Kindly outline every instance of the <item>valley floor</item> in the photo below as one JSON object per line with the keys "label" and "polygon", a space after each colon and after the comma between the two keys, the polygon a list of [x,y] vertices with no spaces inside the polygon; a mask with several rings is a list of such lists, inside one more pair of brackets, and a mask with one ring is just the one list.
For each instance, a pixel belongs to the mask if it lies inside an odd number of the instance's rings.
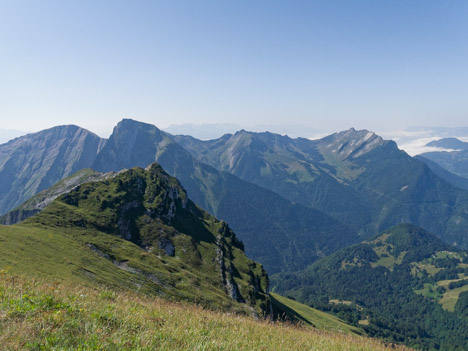
{"label": "valley floor", "polygon": [[256,320],[250,317],[211,311],[190,304],[174,303],[158,298],[144,296],[134,293],[101,290],[80,285],[69,285],[15,277],[0,271],[0,344],[3,350],[276,350],[347,350],[351,351],[382,350],[389,348],[393,350],[408,350],[404,346],[386,345],[376,340],[349,334],[326,332],[311,328]]}

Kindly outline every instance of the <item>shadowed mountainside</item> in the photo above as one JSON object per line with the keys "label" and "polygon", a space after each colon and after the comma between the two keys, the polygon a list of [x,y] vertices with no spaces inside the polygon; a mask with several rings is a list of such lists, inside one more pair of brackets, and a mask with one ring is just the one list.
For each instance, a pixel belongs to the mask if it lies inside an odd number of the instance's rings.
{"label": "shadowed mountainside", "polygon": [[86,130],[73,125],[56,127],[20,137],[12,140],[7,143],[0,145],[0,215],[18,206],[37,193],[52,186],[60,180],[84,168],[88,168],[94,161],[97,155],[105,143],[105,140]]}
{"label": "shadowed mountainside", "polygon": [[406,222],[417,224],[433,232],[448,242],[468,247],[468,238],[465,229],[468,224],[468,192],[460,189],[434,174],[424,163],[399,150],[393,141],[386,141],[371,132],[351,129],[318,140],[296,139],[270,133],[256,133],[241,131],[233,135],[229,134],[215,140],[202,141],[186,136],[175,136],[174,139],[192,153],[196,158],[217,168],[274,191],[293,202],[317,209],[351,227],[365,237],[399,223]]}

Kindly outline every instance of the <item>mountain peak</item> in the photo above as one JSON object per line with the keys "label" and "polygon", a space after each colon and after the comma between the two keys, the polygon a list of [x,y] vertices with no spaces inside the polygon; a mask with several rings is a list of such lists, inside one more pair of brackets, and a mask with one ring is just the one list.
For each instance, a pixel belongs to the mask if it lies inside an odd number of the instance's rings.
{"label": "mountain peak", "polygon": [[460,140],[456,138],[443,138],[438,140],[432,141],[426,144],[426,146],[433,147],[437,147],[446,149],[459,150],[463,150],[468,149],[468,143]]}
{"label": "mountain peak", "polygon": [[115,129],[126,128],[145,128],[159,130],[155,125],[127,118],[125,118],[120,121],[115,128]]}
{"label": "mountain peak", "polygon": [[410,223],[401,223],[385,231],[373,239],[368,242],[383,241],[404,247],[404,250],[409,250],[422,247],[423,246],[428,246],[437,247],[441,249],[449,249],[451,246],[447,244],[426,230]]}
{"label": "mountain peak", "polygon": [[384,144],[385,142],[381,137],[370,131],[366,130],[357,130],[353,128],[348,129],[348,130],[333,134],[322,139],[322,141],[319,145],[323,151],[330,152],[337,155],[342,159],[345,159],[349,157],[355,158],[359,157]]}
{"label": "mountain peak", "polygon": [[25,141],[35,140],[46,137],[59,137],[64,136],[73,135],[77,133],[89,134],[95,136],[95,134],[83,128],[72,124],[64,125],[56,126],[36,132],[27,134],[11,140],[7,144],[12,144],[21,143]]}
{"label": "mountain peak", "polygon": [[234,136],[241,136],[247,135],[251,135],[255,134],[244,129],[242,129],[234,133]]}
{"label": "mountain peak", "polygon": [[123,119],[114,128],[113,132],[105,146],[97,157],[91,168],[96,170],[105,172],[110,171],[118,171],[122,169],[131,168],[135,166],[144,167],[157,160],[159,152],[173,142],[169,138],[166,133],[162,131],[153,125],[129,119]]}
{"label": "mountain peak", "polygon": [[[17,206],[40,191],[48,188],[61,179],[89,166],[94,160],[106,141],[85,129],[74,125],[61,125],[17,138],[5,144],[0,145],[0,174],[2,178],[0,188],[0,213],[2,214]],[[20,193],[17,189],[23,189]]]}
{"label": "mountain peak", "polygon": [[336,133],[338,135],[343,138],[347,138],[357,140],[361,140],[366,141],[376,137],[381,138],[375,134],[375,133],[366,129],[360,130],[356,130],[355,128],[351,127],[350,129]]}

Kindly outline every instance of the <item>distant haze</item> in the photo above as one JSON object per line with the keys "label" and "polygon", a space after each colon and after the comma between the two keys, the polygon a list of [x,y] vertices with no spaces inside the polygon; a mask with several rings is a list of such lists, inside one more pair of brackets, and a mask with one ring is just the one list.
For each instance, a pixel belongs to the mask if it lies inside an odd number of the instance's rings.
{"label": "distant haze", "polygon": [[[218,138],[227,133],[234,133],[239,130],[244,129],[251,131],[260,132],[267,131],[283,135],[287,135],[292,138],[301,137],[312,139],[318,139],[342,130],[322,130],[295,125],[261,125],[250,128],[246,128],[239,125],[229,124],[182,124],[180,125],[172,125],[164,130],[172,134],[190,135],[198,139],[206,140]],[[463,141],[468,141],[468,127],[449,128],[447,127],[411,127],[406,129],[399,129],[391,131],[381,131],[371,130],[385,139],[395,141],[398,145],[400,149],[404,150],[412,156],[430,151],[440,151],[444,149],[426,146],[426,144],[432,141],[448,137],[455,137]]]}
{"label": "distant haze", "polygon": [[5,143],[17,137],[27,134],[28,133],[24,131],[14,130],[0,129],[0,144]]}
{"label": "distant haze", "polygon": [[447,127],[413,127],[411,128],[379,133],[383,138],[393,140],[398,144],[399,148],[404,150],[412,156],[431,151],[445,151],[441,148],[425,146],[432,141],[450,137],[454,137],[463,141],[468,141],[468,127],[449,128]]}
{"label": "distant haze", "polygon": [[176,135],[189,135],[202,140],[209,140],[218,138],[225,134],[232,134],[242,129],[257,132],[264,132],[266,131],[283,135],[287,135],[293,138],[302,137],[314,139],[323,135],[324,136],[330,134],[314,128],[295,125],[257,125],[249,128],[234,124],[180,124],[178,125],[172,125],[166,128],[162,128],[167,132]]}

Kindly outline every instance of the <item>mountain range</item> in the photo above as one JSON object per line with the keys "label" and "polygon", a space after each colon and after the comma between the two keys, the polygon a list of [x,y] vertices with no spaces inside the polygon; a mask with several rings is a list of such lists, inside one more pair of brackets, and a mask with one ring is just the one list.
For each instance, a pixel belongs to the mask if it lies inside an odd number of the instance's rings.
{"label": "mountain range", "polygon": [[[367,334],[425,349],[461,349],[466,338],[468,262],[466,225],[468,221],[466,180],[425,157],[412,158],[390,142],[369,131],[351,129],[316,140],[242,130],[213,140],[199,140],[189,136],[171,135],[150,124],[124,119],[114,129],[108,140],[76,126],[60,126],[18,138],[0,146],[0,223],[9,225],[0,227],[2,270],[132,290],[179,301],[184,300],[212,308],[280,318],[284,316],[311,323],[308,317],[321,315],[303,306],[301,302],[335,314],[355,327],[345,326],[348,331]],[[271,274],[274,290],[296,300],[269,294],[269,278],[266,271]],[[339,320],[323,316],[332,325],[344,325]]]}
{"label": "mountain range", "polygon": [[92,164],[104,144],[105,140],[86,130],[72,125],[53,128],[14,139],[0,146],[0,214],[3,214],[24,202],[37,193],[52,186],[60,180]]}
{"label": "mountain range", "polygon": [[468,241],[465,229],[468,222],[468,214],[465,209],[468,204],[468,193],[435,174],[427,165],[398,149],[394,142],[384,140],[371,132],[351,129],[318,140],[296,139],[269,133],[254,133],[243,131],[211,141],[202,141],[186,136],[178,136],[174,139],[199,159],[220,170],[229,172],[243,179],[272,190],[293,202],[317,209],[354,229],[364,238],[399,223],[406,222],[415,224],[427,229],[452,244],[467,247]]}
{"label": "mountain range", "polygon": [[[90,160],[88,167],[104,172],[117,171],[135,166],[144,167],[156,161],[162,165],[171,175],[178,177],[196,203],[218,217],[227,220],[246,245],[248,255],[254,259],[261,260],[269,272],[302,269],[319,257],[359,240],[358,234],[347,226],[315,209],[293,203],[272,191],[243,180],[227,172],[220,171],[197,160],[187,151],[166,134],[154,126],[130,120],[123,120],[115,128],[109,140],[100,139],[98,155]],[[13,194],[26,199],[30,194],[24,194],[24,188],[13,186],[9,188],[5,187],[5,193],[1,196],[7,200]],[[40,138],[48,139],[53,133],[48,130],[32,135],[21,138],[21,144],[29,144]],[[13,174],[16,179],[22,179],[23,173],[7,164],[0,172]],[[40,155],[29,157],[51,159],[58,156],[41,153]],[[13,146],[8,143],[0,146],[12,151]],[[35,172],[34,177],[44,177],[43,172]],[[13,211],[28,212],[27,206]],[[60,168],[55,175],[69,173]],[[66,161],[57,159],[57,168]],[[75,144],[75,148],[81,150],[85,146]],[[53,181],[58,181],[60,177],[56,176]],[[53,129],[70,128],[66,126]],[[8,218],[18,216],[9,214]],[[16,202],[9,205],[10,209]]]}
{"label": "mountain range", "polygon": [[89,168],[102,172],[115,172],[137,166],[144,167],[156,161],[170,174],[178,178],[195,202],[214,215],[227,221],[245,243],[248,256],[263,263],[269,272],[301,270],[319,258],[401,222],[413,223],[429,230],[447,242],[463,247],[468,246],[468,237],[464,229],[468,222],[468,193],[438,176],[424,163],[399,150],[394,142],[384,140],[371,132],[351,129],[317,140],[300,138],[294,139],[276,134],[241,131],[213,140],[203,141],[187,136],[173,136],[151,125],[124,118],[115,128],[109,139],[102,139],[91,133],[75,126],[58,127],[22,137],[0,146],[1,163],[0,168],[0,202],[2,213],[8,212],[36,193],[83,168]]}

